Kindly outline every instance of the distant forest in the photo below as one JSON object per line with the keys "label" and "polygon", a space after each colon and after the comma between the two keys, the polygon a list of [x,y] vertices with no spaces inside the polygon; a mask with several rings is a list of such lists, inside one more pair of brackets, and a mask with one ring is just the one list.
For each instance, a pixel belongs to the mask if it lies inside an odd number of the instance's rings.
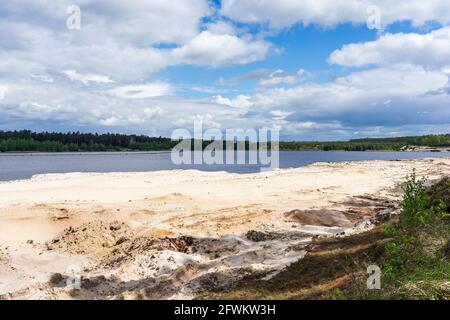
{"label": "distant forest", "polygon": [[280,142],[280,150],[312,150],[331,151],[335,150],[354,151],[399,151],[408,146],[438,148],[450,148],[450,134],[444,134],[442,135],[414,136],[390,138],[374,138],[358,139],[347,141],[321,142],[301,142],[297,141],[289,142]]}
{"label": "distant forest", "polygon": [[[143,135],[108,134],[98,134],[74,132],[63,133],[51,132],[42,132],[38,133],[27,130],[20,131],[0,131],[0,152],[83,152],[106,151],[159,151],[170,150],[179,142],[163,137],[151,137]],[[354,151],[374,151],[379,150],[398,151],[407,146],[415,146],[437,148],[450,147],[450,134],[437,135],[402,137],[395,138],[361,139],[346,141],[322,142],[303,142],[299,141],[285,142],[280,142],[280,150],[306,150],[329,151],[335,150]],[[206,146],[211,141],[204,141],[202,145]]]}
{"label": "distant forest", "polygon": [[20,131],[0,131],[0,152],[23,152],[27,151],[48,152],[60,152],[113,151],[159,151],[172,149],[177,143],[168,138],[158,137],[150,137],[142,135],[106,134],[98,134],[74,132],[63,133],[51,132],[44,132],[38,133],[25,130]]}

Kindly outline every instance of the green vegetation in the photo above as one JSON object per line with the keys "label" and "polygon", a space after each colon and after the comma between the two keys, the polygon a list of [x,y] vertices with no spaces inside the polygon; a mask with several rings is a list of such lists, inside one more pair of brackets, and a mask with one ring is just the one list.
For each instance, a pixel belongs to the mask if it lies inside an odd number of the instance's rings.
{"label": "green vegetation", "polygon": [[450,215],[448,211],[449,205],[441,195],[447,193],[447,197],[450,191],[450,179],[443,180],[431,190],[427,192],[422,180],[417,180],[414,172],[406,184],[404,198],[402,204],[403,211],[397,223],[385,228],[385,235],[391,239],[386,245],[385,259],[382,269],[384,288],[380,293],[382,298],[410,298],[433,299],[450,298],[450,285],[448,291],[444,291],[445,281],[450,281],[450,258],[447,246],[450,240]]}
{"label": "green vegetation", "polygon": [[300,141],[284,142],[280,142],[280,150],[311,150],[330,151],[334,150],[355,151],[399,151],[403,148],[409,146],[427,147],[436,148],[443,148],[450,147],[450,134],[438,135],[418,136],[391,138],[369,139],[359,139],[347,141],[323,142],[298,142]]}
{"label": "green vegetation", "polygon": [[[45,132],[37,133],[26,130],[20,131],[0,131],[0,152],[24,152],[28,151],[41,152],[63,152],[116,151],[155,151],[170,150],[180,142],[170,140],[172,139],[161,137],[151,137],[143,135],[108,134],[97,134],[74,132],[63,133],[51,132]],[[374,151],[378,150],[393,151],[398,151],[407,146],[416,146],[436,148],[450,148],[450,134],[445,135],[434,135],[419,137],[387,138],[383,139],[363,139],[346,141],[326,142],[303,142],[299,141],[285,142],[280,142],[280,150],[285,151],[295,151],[299,150],[322,151],[342,150],[347,151]],[[211,141],[203,141],[203,147],[207,146]],[[247,150],[250,144],[246,142]]]}
{"label": "green vegetation", "polygon": [[25,130],[23,131],[13,131],[8,132],[0,131],[0,152],[22,152],[27,151],[50,152],[112,151],[149,151],[170,150],[178,143],[162,137],[156,138],[145,136],[114,134],[95,134],[75,132],[63,133],[48,132],[36,133]]}

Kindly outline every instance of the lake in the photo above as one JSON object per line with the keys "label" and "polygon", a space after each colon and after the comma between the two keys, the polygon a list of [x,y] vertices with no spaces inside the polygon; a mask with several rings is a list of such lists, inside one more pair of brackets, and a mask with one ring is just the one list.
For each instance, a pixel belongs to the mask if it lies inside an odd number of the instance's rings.
{"label": "lake", "polygon": [[[27,179],[36,174],[80,172],[136,172],[181,169],[195,169],[205,171],[225,171],[237,173],[251,173],[260,171],[260,166],[256,165],[183,165],[179,166],[172,163],[170,152],[121,152],[111,153],[32,153],[10,154],[0,154],[0,181],[5,181],[21,179]],[[339,162],[348,161],[371,160],[417,159],[431,157],[450,157],[450,152],[433,153],[429,152],[335,152],[281,151],[280,156],[280,168],[294,168],[317,162]]]}

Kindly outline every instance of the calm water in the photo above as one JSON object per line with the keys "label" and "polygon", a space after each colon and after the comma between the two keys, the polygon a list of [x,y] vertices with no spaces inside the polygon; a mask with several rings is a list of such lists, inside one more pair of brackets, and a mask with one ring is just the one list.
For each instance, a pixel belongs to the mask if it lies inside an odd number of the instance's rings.
{"label": "calm water", "polygon": [[[172,163],[170,153],[151,153],[44,153],[22,154],[0,154],[0,181],[4,181],[29,178],[34,174],[80,172],[135,172],[180,169],[196,169],[206,171],[225,171],[239,173],[247,173],[258,172],[261,168],[257,165],[186,165],[178,166]],[[430,157],[450,157],[450,152],[435,153],[421,152],[302,152],[280,152],[280,168],[292,168],[299,167],[316,162],[335,162],[365,160],[384,160],[407,159],[416,159]]]}

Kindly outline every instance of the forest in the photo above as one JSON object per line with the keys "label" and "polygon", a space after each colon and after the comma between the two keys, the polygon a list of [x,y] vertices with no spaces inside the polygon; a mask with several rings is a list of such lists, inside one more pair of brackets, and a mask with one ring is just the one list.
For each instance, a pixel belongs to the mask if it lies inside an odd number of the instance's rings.
{"label": "forest", "polygon": [[[171,150],[180,141],[173,141],[169,138],[159,137],[151,137],[143,135],[131,135],[108,133],[104,134],[72,132],[63,133],[57,132],[33,132],[29,130],[19,131],[0,131],[0,152],[90,152],[113,151],[158,151]],[[398,151],[407,146],[413,146],[437,148],[450,148],[450,133],[441,135],[413,136],[406,137],[366,139],[359,139],[347,141],[313,142],[307,141],[282,141],[279,145],[280,150],[289,151],[300,151],[304,150],[319,151],[332,151],[336,150],[351,151]],[[203,141],[203,146],[209,145],[210,141]],[[250,144],[246,142],[247,149]]]}
{"label": "forest", "polygon": [[72,132],[65,133],[49,132],[44,132],[38,133],[26,130],[20,131],[0,131],[0,152],[64,152],[119,151],[154,151],[169,150],[174,147],[177,143],[168,138],[158,137],[150,137],[142,135],[135,135],[115,134],[109,133],[105,134]]}
{"label": "forest", "polygon": [[450,134],[444,134],[440,135],[412,136],[405,137],[385,138],[374,138],[358,139],[346,141],[314,142],[304,142],[298,141],[280,142],[280,150],[309,150],[332,151],[336,150],[351,151],[399,151],[408,146],[438,148],[445,148],[450,147]]}

